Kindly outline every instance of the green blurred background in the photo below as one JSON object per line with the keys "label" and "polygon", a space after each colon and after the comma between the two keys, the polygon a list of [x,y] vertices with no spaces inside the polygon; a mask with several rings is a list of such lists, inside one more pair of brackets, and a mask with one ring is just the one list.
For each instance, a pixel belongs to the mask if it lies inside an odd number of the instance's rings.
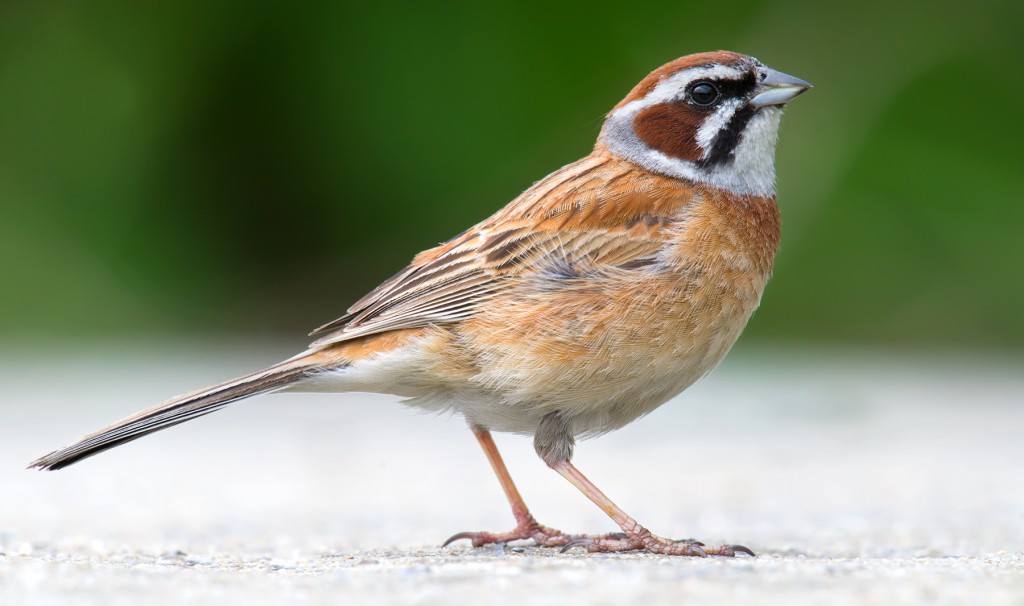
{"label": "green blurred background", "polygon": [[5,341],[133,335],[305,335],[405,264],[415,254],[487,216],[543,175],[589,152],[605,112],[651,69],[686,53],[724,48],[753,54],[772,66],[815,83],[816,89],[793,103],[784,122],[777,164],[785,233],[774,280],[745,338],[893,346],[1019,349],[1024,347],[1024,13],[1021,2],[973,2],[957,10],[929,1],[835,4],[802,2],[486,3],[455,5],[364,3],[124,2],[6,2],[0,5],[0,334]]}

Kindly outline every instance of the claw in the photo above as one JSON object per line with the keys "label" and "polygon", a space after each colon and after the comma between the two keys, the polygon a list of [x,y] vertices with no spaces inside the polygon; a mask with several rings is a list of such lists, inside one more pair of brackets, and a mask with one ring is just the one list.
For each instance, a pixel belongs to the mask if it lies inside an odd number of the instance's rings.
{"label": "claw", "polygon": [[757,557],[755,553],[747,547],[740,545],[728,545],[727,547],[734,552],[745,553],[752,557]]}
{"label": "claw", "polygon": [[563,554],[571,549],[575,547],[582,547],[586,546],[589,548],[591,543],[594,541],[589,538],[574,538],[569,542],[562,546],[562,549],[558,550],[558,553]]}
{"label": "claw", "polygon": [[464,539],[468,539],[472,541],[475,537],[476,533],[470,532],[460,532],[448,538],[441,546],[441,548],[444,548],[456,541]]}
{"label": "claw", "polygon": [[703,548],[703,544],[695,543],[689,544],[689,549],[692,554],[697,557],[708,557],[708,553]]}

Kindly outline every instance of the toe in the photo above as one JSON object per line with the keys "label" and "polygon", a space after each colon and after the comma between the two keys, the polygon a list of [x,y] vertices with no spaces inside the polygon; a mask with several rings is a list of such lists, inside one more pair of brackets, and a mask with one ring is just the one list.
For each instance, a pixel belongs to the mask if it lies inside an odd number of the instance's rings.
{"label": "toe", "polygon": [[707,554],[710,555],[728,557],[734,557],[739,553],[743,553],[756,558],[756,554],[750,549],[742,545],[720,545],[722,546],[709,547],[705,547]]}

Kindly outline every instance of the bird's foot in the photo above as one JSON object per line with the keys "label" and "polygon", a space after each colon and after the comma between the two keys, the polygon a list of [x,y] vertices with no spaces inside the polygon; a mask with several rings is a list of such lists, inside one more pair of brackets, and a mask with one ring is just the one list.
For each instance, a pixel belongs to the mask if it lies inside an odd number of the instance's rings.
{"label": "bird's foot", "polygon": [[654,535],[641,526],[637,531],[623,534],[613,537],[581,537],[564,544],[562,548],[562,553],[576,546],[584,547],[590,552],[611,552],[644,551],[658,554],[697,557],[718,556],[733,557],[740,553],[756,556],[753,551],[742,545],[707,546],[699,541],[688,539],[678,541],[667,539]]}
{"label": "bird's foot", "polygon": [[445,541],[441,547],[445,547],[456,541],[464,539],[469,539],[474,547],[479,547],[490,544],[503,543],[519,540],[533,540],[538,546],[549,547],[563,547],[581,541],[610,541],[626,539],[627,535],[619,533],[598,536],[578,535],[570,535],[558,530],[541,525],[530,516],[521,520],[517,527],[511,531],[502,533],[480,532],[462,532],[454,535]]}

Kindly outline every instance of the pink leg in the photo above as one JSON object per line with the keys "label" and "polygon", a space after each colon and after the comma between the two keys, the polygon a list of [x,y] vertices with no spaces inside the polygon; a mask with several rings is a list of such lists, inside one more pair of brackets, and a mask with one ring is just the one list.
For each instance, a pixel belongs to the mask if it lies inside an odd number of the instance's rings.
{"label": "pink leg", "polygon": [[512,509],[517,525],[512,531],[501,533],[479,532],[464,532],[454,535],[444,542],[443,547],[461,539],[469,539],[474,547],[517,540],[533,539],[537,544],[547,546],[559,546],[567,544],[572,538],[556,530],[540,525],[529,511],[509,473],[489,431],[474,427],[473,432],[485,453],[499,481]]}
{"label": "pink leg", "polygon": [[[564,546],[575,540],[584,540],[588,538],[567,535],[557,530],[539,524],[529,511],[506,467],[489,431],[473,427],[473,432],[484,451],[499,481],[512,509],[517,525],[512,531],[501,533],[479,532],[463,532],[452,536],[442,545],[444,546],[461,539],[470,539],[474,548],[489,544],[532,539],[539,545],[549,547]],[[593,537],[597,539],[611,539],[612,535],[605,537]]]}
{"label": "pink leg", "polygon": [[740,545],[729,545],[709,547],[695,541],[687,541],[677,542],[654,535],[616,505],[574,466],[567,460],[552,463],[551,467],[575,486],[604,511],[625,532],[625,537],[600,537],[575,539],[565,545],[564,549],[579,545],[587,547],[589,551],[608,552],[643,550],[659,554],[703,557],[709,555],[734,556],[738,553],[754,554],[751,550]]}

